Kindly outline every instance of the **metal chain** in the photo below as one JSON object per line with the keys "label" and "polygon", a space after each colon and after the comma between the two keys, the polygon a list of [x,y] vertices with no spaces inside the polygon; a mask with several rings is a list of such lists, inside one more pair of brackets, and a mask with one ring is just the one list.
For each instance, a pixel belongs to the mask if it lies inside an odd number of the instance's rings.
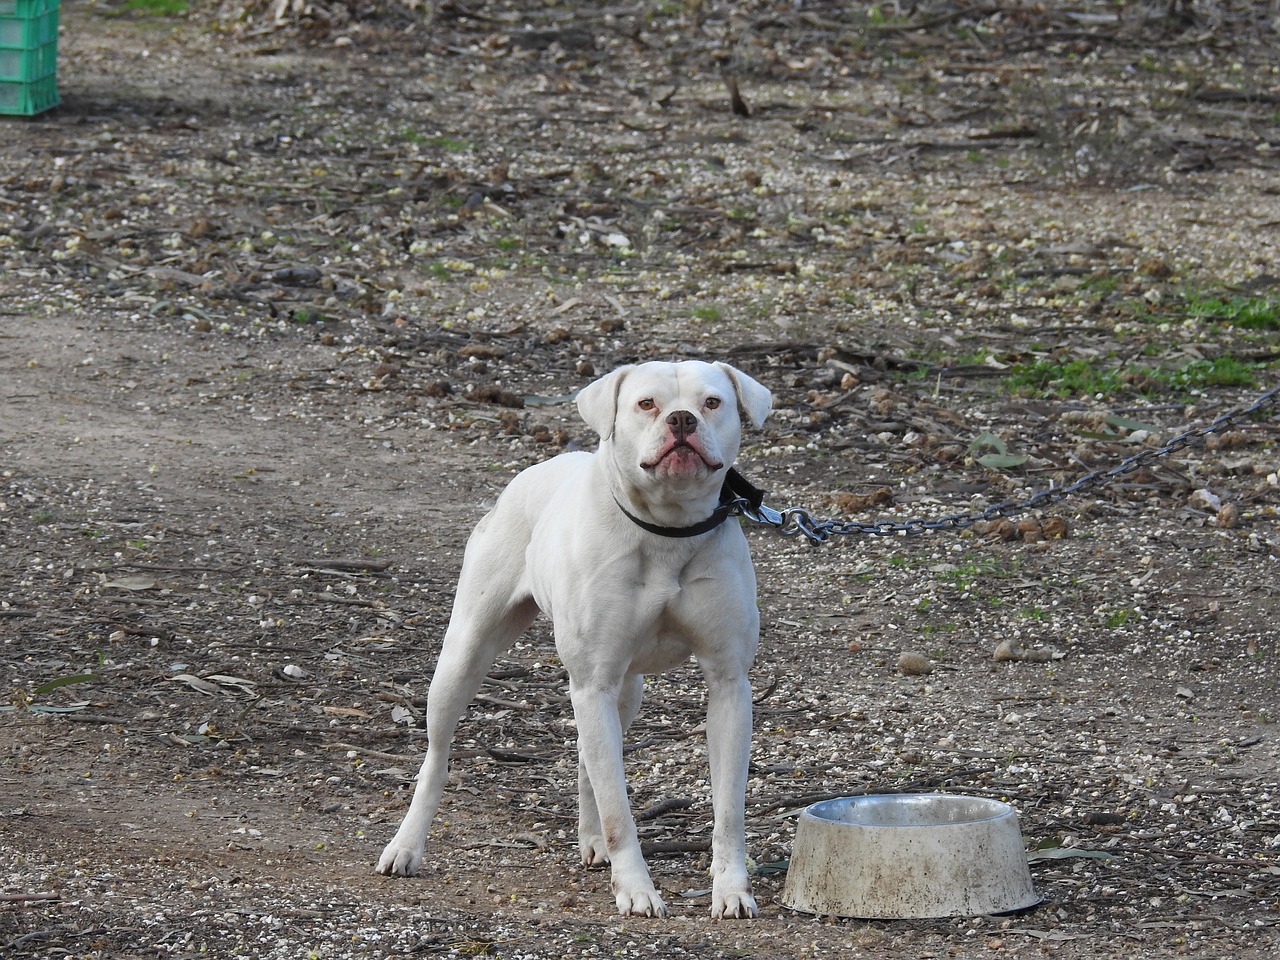
{"label": "metal chain", "polygon": [[932,519],[913,518],[899,521],[886,519],[870,522],[847,520],[818,519],[802,507],[791,507],[778,511],[763,505],[755,508],[742,497],[733,502],[734,511],[749,520],[772,526],[786,535],[800,533],[815,543],[823,543],[833,535],[864,534],[877,536],[910,535],[937,530],[961,530],[981,522],[1006,518],[1054,504],[1073,496],[1099,489],[1153,461],[1196,444],[1208,436],[1280,400],[1280,385],[1265,393],[1248,406],[1234,409],[1219,416],[1207,425],[1184,432],[1157,449],[1144,450],[1105,470],[1096,470],[1082,476],[1069,485],[1044,489],[1023,500],[997,503],[975,513],[955,513]]}

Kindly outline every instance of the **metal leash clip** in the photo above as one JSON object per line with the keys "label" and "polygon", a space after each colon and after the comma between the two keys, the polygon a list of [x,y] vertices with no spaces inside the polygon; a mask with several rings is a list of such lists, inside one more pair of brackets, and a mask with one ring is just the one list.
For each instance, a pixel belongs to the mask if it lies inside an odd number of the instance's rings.
{"label": "metal leash clip", "polygon": [[816,520],[807,510],[797,507],[786,508],[782,513],[784,520],[783,524],[780,528],[782,533],[789,534],[801,533],[809,540],[814,543],[821,543],[826,541],[830,534],[830,523]]}
{"label": "metal leash clip", "polygon": [[829,524],[818,521],[804,508],[791,507],[781,511],[776,510],[761,503],[757,505],[740,498],[734,504],[735,512],[750,521],[771,526],[786,536],[801,533],[812,542],[819,543],[826,541],[829,536]]}
{"label": "metal leash clip", "polygon": [[785,519],[782,513],[762,504],[755,508],[745,500],[739,500],[738,507],[740,514],[747,519],[754,522],[771,525],[780,528],[784,527]]}

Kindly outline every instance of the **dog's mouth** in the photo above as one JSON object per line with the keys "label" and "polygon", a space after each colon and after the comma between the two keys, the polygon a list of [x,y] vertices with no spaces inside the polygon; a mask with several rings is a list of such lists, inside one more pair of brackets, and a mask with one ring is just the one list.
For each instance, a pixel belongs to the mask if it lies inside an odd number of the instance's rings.
{"label": "dog's mouth", "polygon": [[661,448],[652,460],[640,462],[641,468],[653,470],[660,466],[677,467],[690,465],[696,460],[712,471],[719,470],[724,464],[712,459],[701,449],[685,439],[672,438],[665,446]]}

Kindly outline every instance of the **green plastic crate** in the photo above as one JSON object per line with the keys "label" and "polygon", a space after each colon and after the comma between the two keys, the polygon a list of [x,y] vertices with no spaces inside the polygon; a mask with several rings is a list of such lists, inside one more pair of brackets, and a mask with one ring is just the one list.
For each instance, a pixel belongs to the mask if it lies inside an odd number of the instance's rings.
{"label": "green plastic crate", "polygon": [[59,102],[56,77],[59,0],[0,0],[0,114],[32,115],[51,108]]}

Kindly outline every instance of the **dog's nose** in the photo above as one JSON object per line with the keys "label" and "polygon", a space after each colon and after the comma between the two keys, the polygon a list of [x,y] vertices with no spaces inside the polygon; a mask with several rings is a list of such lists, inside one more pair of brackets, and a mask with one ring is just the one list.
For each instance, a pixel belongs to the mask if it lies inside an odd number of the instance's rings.
{"label": "dog's nose", "polygon": [[672,413],[666,418],[666,422],[675,436],[679,439],[683,439],[697,431],[697,420],[693,413],[689,411],[680,410]]}

